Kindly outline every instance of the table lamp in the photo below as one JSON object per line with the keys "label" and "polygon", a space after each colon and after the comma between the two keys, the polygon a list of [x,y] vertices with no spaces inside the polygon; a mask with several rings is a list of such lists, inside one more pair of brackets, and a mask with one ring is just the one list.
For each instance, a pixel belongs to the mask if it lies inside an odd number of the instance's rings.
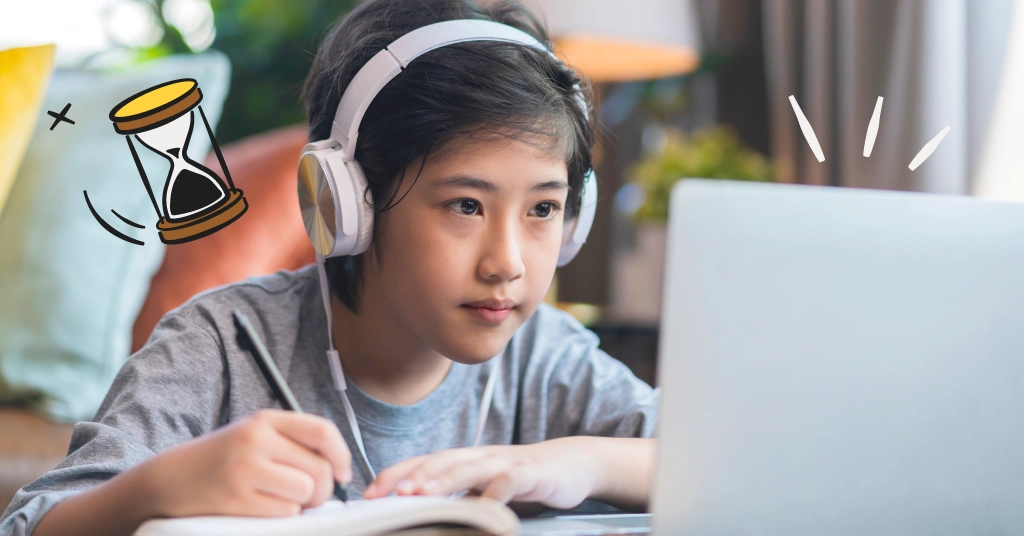
{"label": "table lamp", "polygon": [[[557,55],[595,84],[648,80],[683,75],[696,69],[699,63],[700,47],[697,12],[691,0],[522,0],[547,26]],[[560,269],[555,278],[564,284],[545,299],[572,312],[573,305],[564,302],[563,291],[573,302],[581,301],[593,304],[607,303],[609,275],[611,212],[609,203],[599,203],[595,222],[587,243],[574,262]],[[621,174],[614,170],[602,169],[597,172],[603,192],[615,192],[621,182]],[[601,147],[596,147],[594,157],[594,166],[601,168]],[[576,318],[593,322],[599,315],[589,313]],[[600,95],[594,93],[595,109]]]}
{"label": "table lamp", "polygon": [[621,0],[525,0],[525,4],[545,21],[555,46],[555,53],[583,73],[594,83],[646,80],[680,75],[693,71],[699,64],[699,36],[696,12],[691,0],[635,0],[628,2]]}

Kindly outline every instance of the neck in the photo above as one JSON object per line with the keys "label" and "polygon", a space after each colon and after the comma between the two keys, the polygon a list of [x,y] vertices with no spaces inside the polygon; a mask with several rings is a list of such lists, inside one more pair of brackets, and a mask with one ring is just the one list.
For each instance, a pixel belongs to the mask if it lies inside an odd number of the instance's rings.
{"label": "neck", "polygon": [[399,322],[384,300],[378,293],[372,277],[365,277],[359,297],[359,315],[354,314],[331,293],[331,303],[333,320],[332,333],[334,343],[349,381],[355,383],[363,392],[376,399],[393,405],[410,405],[422,399],[435,390],[443,382],[453,362],[432,349]]}

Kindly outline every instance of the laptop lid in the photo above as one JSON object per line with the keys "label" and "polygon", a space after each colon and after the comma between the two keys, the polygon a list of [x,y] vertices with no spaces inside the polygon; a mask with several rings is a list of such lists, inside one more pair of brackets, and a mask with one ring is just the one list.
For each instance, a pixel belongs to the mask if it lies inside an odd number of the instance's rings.
{"label": "laptop lid", "polygon": [[658,380],[663,389],[659,428],[659,455],[653,502],[654,534],[1024,534],[1024,204],[925,194],[727,181],[684,180],[672,192]]}

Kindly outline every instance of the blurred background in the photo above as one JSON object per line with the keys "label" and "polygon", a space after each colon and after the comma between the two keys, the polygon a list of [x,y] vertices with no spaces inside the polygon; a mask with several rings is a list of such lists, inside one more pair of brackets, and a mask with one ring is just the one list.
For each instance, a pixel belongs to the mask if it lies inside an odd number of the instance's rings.
{"label": "blurred background", "polygon": [[[91,419],[123,362],[146,342],[159,318],[202,290],[282,269],[296,269],[314,260],[297,208],[295,165],[306,138],[300,91],[318,44],[331,24],[357,5],[356,0],[0,0],[0,504],[66,456],[72,422]],[[573,314],[599,335],[602,348],[628,365],[643,380],[654,383],[668,194],[675,181],[692,177],[918,191],[1024,200],[1024,176],[1019,161],[1024,107],[1024,1],[993,0],[523,0],[547,22],[558,54],[594,83],[596,117],[603,130],[594,151],[600,194],[596,220],[587,242],[573,263],[559,270],[547,300]],[[218,174],[225,173],[209,149],[218,141],[235,186],[243,190],[250,210],[235,223],[201,240],[167,247],[157,239],[154,224],[159,218],[124,142],[111,126],[107,112],[126,97],[162,82],[184,77],[197,79],[214,135],[195,128],[188,152]],[[814,158],[788,97],[796,99],[813,128],[825,160]],[[933,155],[914,171],[907,167],[918,151],[947,125],[951,129]],[[114,238],[93,221],[92,207],[143,246]],[[873,151],[864,157],[865,134],[880,96],[883,104]],[[166,168],[148,173],[158,189]],[[113,211],[123,219],[142,223],[134,229],[112,218]],[[73,124],[52,120],[64,108]]]}
{"label": "blurred background", "polygon": [[[548,23],[558,54],[594,82],[596,118],[604,129],[594,154],[601,195],[594,229],[576,261],[559,271],[548,300],[573,313],[602,337],[602,346],[653,383],[668,194],[674,181],[695,177],[921,191],[1012,199],[1024,199],[1024,180],[1014,157],[1020,137],[1014,124],[1024,118],[1017,95],[1024,94],[1024,4],[1010,0],[686,0],[524,0]],[[147,245],[157,255],[121,321],[132,328],[131,349],[139,348],[160,316],[203,288],[282,268],[295,268],[312,260],[294,205],[294,161],[304,140],[300,90],[314,54],[329,25],[357,5],[356,0],[67,0],[3,0],[0,4],[0,48],[56,42],[56,81],[62,72],[129,73],[191,57],[222,58],[229,67],[222,95],[204,87],[229,168],[246,191],[254,211],[267,211],[198,243],[161,249],[160,243]],[[810,151],[787,97],[794,96],[813,127],[826,159],[820,163]],[[948,124],[952,130],[928,161],[912,172],[907,165],[922,146]],[[865,133],[878,97],[885,99],[873,155],[862,156]],[[216,261],[231,254],[250,260]],[[139,190],[132,176],[119,179]],[[79,196],[74,210],[85,212]]]}

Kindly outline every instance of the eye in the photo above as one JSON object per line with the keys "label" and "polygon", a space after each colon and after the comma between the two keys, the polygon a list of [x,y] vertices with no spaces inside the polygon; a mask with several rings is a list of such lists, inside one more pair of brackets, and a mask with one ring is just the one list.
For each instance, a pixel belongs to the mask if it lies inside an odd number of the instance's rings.
{"label": "eye", "polygon": [[480,208],[480,204],[476,201],[471,199],[460,199],[449,203],[448,206],[451,210],[457,214],[464,216],[472,216],[479,212]]}
{"label": "eye", "polygon": [[536,213],[536,216],[543,219],[547,219],[560,209],[557,203],[551,202],[542,202],[537,204],[531,212],[532,213]]}

